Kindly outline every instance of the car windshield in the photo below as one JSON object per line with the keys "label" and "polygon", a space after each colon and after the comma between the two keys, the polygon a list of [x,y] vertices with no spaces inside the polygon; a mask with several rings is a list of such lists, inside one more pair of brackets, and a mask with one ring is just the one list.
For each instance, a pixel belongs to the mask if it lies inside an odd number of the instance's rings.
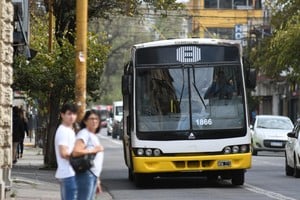
{"label": "car windshield", "polygon": [[273,129],[277,129],[288,130],[293,129],[293,126],[290,120],[289,119],[281,118],[259,118],[257,122],[257,128]]}
{"label": "car windshield", "polygon": [[239,129],[245,126],[242,88],[241,73],[239,65],[225,66],[197,66],[188,65],[184,66],[179,66],[171,68],[147,68],[137,69],[136,93],[138,128],[140,132],[171,131],[201,130],[230,129]]}

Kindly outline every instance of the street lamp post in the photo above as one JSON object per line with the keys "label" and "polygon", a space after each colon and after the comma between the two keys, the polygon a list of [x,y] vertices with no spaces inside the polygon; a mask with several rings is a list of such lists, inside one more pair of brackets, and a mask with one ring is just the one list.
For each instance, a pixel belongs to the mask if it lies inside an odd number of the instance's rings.
{"label": "street lamp post", "polygon": [[75,99],[76,103],[79,108],[78,113],[78,120],[82,119],[85,111],[86,105],[86,82],[87,72],[86,68],[87,58],[87,31],[88,9],[88,0],[76,0],[76,64],[75,91]]}

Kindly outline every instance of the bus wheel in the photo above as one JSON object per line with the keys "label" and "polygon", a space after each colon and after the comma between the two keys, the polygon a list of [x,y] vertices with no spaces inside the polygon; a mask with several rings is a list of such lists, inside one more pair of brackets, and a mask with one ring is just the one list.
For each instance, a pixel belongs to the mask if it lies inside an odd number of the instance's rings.
{"label": "bus wheel", "polygon": [[128,169],[128,178],[130,181],[134,181],[134,179],[133,170],[129,168]]}
{"label": "bus wheel", "polygon": [[144,188],[150,186],[153,181],[153,176],[152,178],[151,174],[143,174],[135,173],[134,176],[134,180],[137,187]]}
{"label": "bus wheel", "polygon": [[285,157],[285,168],[286,176],[292,176],[294,171],[294,169],[288,165],[287,161],[287,157]]}
{"label": "bus wheel", "polygon": [[236,172],[238,173],[234,173],[232,176],[232,184],[237,186],[239,185],[243,185],[244,183],[244,179],[245,175],[244,172]]}
{"label": "bus wheel", "polygon": [[258,151],[252,147],[252,155],[257,156],[258,155]]}
{"label": "bus wheel", "polygon": [[294,162],[294,171],[293,176],[296,178],[300,178],[300,171],[297,167],[297,162],[296,157],[295,155]]}
{"label": "bus wheel", "polygon": [[207,175],[207,183],[210,184],[216,184],[219,178],[219,176],[217,174],[211,173]]}

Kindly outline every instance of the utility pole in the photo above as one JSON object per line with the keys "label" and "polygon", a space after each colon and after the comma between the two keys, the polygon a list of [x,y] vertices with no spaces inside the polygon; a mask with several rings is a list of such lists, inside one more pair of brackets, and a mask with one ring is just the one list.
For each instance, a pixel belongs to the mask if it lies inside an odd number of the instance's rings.
{"label": "utility pole", "polygon": [[53,50],[53,0],[48,0],[49,14],[49,21],[48,36],[49,34],[48,43],[48,51],[51,53]]}
{"label": "utility pole", "polygon": [[76,0],[76,65],[75,74],[76,72],[75,79],[75,101],[79,109],[78,110],[78,121],[82,119],[84,115],[86,107],[86,82],[87,72],[86,68],[87,58],[87,34],[88,6],[88,0]]}

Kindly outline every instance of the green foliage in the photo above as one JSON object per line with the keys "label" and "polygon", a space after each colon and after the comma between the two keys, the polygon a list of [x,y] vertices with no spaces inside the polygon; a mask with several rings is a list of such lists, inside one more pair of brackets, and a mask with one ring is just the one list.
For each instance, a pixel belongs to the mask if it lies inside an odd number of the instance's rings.
{"label": "green foliage", "polygon": [[253,50],[251,54],[251,58],[256,67],[260,69],[264,73],[272,78],[279,78],[281,73],[284,71],[287,72],[287,76],[288,80],[293,81],[300,81],[299,75],[300,71],[300,53],[299,49],[300,45],[300,15],[299,11],[300,7],[300,0],[279,0],[276,5],[276,9],[273,17],[272,18],[273,35],[262,40],[260,44],[255,48]]}
{"label": "green foliage", "polygon": [[[26,61],[24,57],[19,57],[15,58],[14,67],[14,89],[19,90],[26,91],[31,98],[38,99],[41,105],[46,106],[43,110],[47,108],[49,97],[50,94],[55,96],[59,101],[61,103],[68,101],[72,101],[74,98],[75,72],[75,50],[73,45],[69,43],[69,41],[63,38],[60,45],[56,42],[54,42],[54,51],[50,53],[48,50],[48,38],[44,36],[47,31],[47,27],[43,26],[44,19],[32,16],[32,25],[31,29],[32,33],[31,40],[31,48],[32,48],[38,51],[37,56],[30,61]],[[100,97],[95,91],[99,90],[99,86],[101,82],[101,77],[110,47],[105,44],[103,37],[90,33],[88,37],[88,51],[87,74],[87,93],[91,98],[96,99]]]}
{"label": "green foliage", "polygon": [[[176,10],[181,8],[184,6],[180,3],[176,3],[176,0],[121,0],[114,1],[110,0],[89,0],[88,11],[89,19],[97,18],[101,18],[108,19],[116,14],[128,16],[132,16],[136,15],[143,14],[141,6],[146,6],[153,7],[154,10],[159,11],[164,11],[163,15],[166,15],[168,10]],[[76,0],[55,0],[53,6],[54,4],[54,13],[56,20],[55,34],[60,44],[60,38],[66,37],[70,42],[70,43],[74,44],[74,37],[70,33],[74,32],[75,28],[75,16]]]}

